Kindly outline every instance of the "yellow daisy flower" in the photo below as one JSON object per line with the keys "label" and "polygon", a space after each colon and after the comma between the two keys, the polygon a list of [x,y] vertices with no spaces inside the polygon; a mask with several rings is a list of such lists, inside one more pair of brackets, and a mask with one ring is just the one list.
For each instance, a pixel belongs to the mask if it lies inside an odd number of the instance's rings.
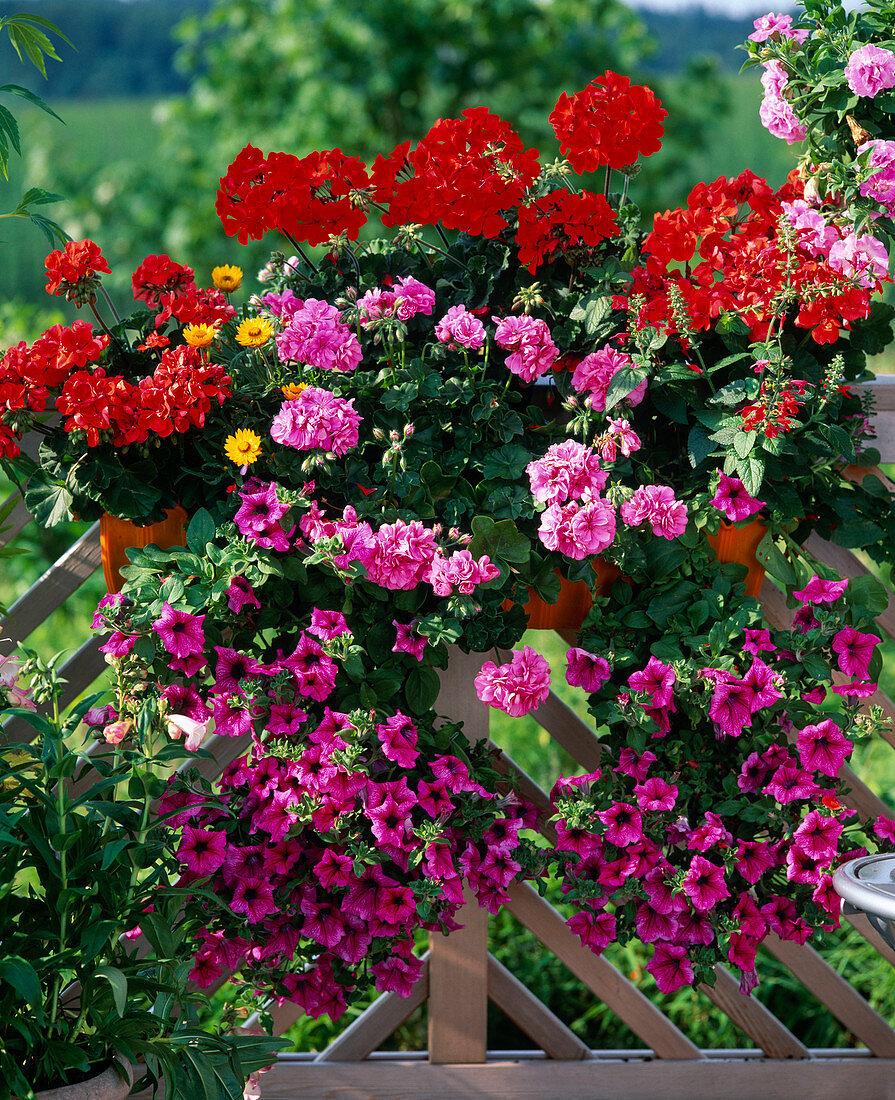
{"label": "yellow daisy flower", "polygon": [[242,466],[249,465],[255,462],[261,453],[261,439],[254,431],[247,429],[239,429],[232,435],[227,437],[224,448],[227,458],[237,465]]}
{"label": "yellow daisy flower", "polygon": [[259,347],[266,343],[273,334],[273,326],[261,317],[251,317],[241,322],[236,329],[235,338],[240,345],[247,347]]}
{"label": "yellow daisy flower", "polygon": [[232,265],[221,265],[212,269],[212,280],[215,287],[219,290],[226,293],[230,293],[238,289],[241,284],[243,277],[243,272],[240,267]]}
{"label": "yellow daisy flower", "polygon": [[298,398],[301,393],[308,388],[308,384],[304,383],[289,383],[281,387],[282,392],[288,400],[292,400]]}
{"label": "yellow daisy flower", "polygon": [[214,326],[203,323],[187,325],[183,331],[184,340],[189,346],[200,348],[209,346],[213,341],[218,332]]}

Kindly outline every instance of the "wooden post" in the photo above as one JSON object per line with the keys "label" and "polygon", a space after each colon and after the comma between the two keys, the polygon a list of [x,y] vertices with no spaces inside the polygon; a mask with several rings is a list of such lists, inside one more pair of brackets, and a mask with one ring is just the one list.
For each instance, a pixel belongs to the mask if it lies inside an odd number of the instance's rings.
{"label": "wooden post", "polygon": [[[446,936],[434,933],[430,938],[429,981],[429,1062],[435,1064],[458,1063],[484,1063],[486,1054],[488,969],[487,952],[488,917],[467,887],[464,904],[456,918],[465,928]],[[488,737],[489,709],[476,698],[473,680],[486,657],[479,654],[465,654],[454,650],[448,669],[441,673],[442,684],[437,709],[452,720],[463,722],[465,735],[472,742]]]}

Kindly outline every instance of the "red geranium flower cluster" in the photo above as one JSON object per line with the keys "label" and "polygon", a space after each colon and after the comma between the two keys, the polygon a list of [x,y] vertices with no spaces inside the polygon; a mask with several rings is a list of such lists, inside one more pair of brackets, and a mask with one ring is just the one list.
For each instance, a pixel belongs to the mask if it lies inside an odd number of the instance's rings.
{"label": "red geranium flower cluster", "polygon": [[132,275],[132,282],[135,299],[144,301],[151,307],[160,309],[154,324],[159,328],[173,317],[183,324],[204,324],[218,326],[232,319],[236,311],[228,302],[225,295],[213,288],[204,289],[196,286],[193,269],[173,261],[167,254],[148,256]]}
{"label": "red geranium flower cluster", "polygon": [[562,93],[549,119],[560,143],[561,150],[577,173],[595,171],[601,164],[616,169],[632,164],[641,156],[649,156],[659,150],[664,130],[662,122],[668,113],[649,87],[631,84],[629,78],[607,71],[571,97]]}
{"label": "red geranium flower cluster", "polygon": [[70,327],[54,325],[29,347],[24,341],[9,349],[0,360],[0,457],[15,457],[19,452],[18,440],[20,436],[13,414],[19,411],[43,412],[47,409],[48,390],[62,383],[72,372],[98,360],[110,340],[105,334],[95,335],[89,322],[77,320]]}
{"label": "red geranium flower cluster", "polygon": [[579,194],[573,194],[563,189],[558,189],[519,208],[516,240],[519,250],[519,262],[527,266],[532,273],[559,248],[564,252],[577,245],[594,248],[603,240],[617,235],[619,231],[615,213],[604,196],[585,191]]}
{"label": "red geranium flower cluster", "polygon": [[409,141],[397,146],[389,158],[378,157],[371,172],[375,200],[390,207],[382,219],[385,226],[436,224],[494,239],[508,223],[500,212],[522,204],[526,189],[537,179],[540,169],[537,150],[525,148],[521,139],[510,125],[483,107],[468,108],[459,119],[438,120],[411,153]]}
{"label": "red geranium flower cluster", "polygon": [[344,232],[354,241],[367,219],[364,210],[354,201],[353,192],[362,191],[370,184],[366,166],[359,159],[348,156],[338,149],[312,153],[303,158],[276,152],[266,156],[249,144],[238,155],[220,181],[215,207],[228,235],[237,236],[241,243],[261,239],[268,230],[276,229],[296,241],[316,245]]}
{"label": "red geranium flower cluster", "polygon": [[737,312],[751,329],[753,340],[765,339],[779,296],[786,290],[798,303],[794,324],[810,330],[817,343],[834,342],[851,321],[869,315],[870,291],[843,278],[823,257],[816,257],[800,239],[793,246],[795,254],[789,253],[779,227],[784,205],[802,197],[802,184],[795,172],[776,193],[765,181],[747,170],[737,177],[697,185],[689,195],[687,207],[655,215],[653,231],[644,242],[641,266],[633,270],[629,296],[642,296],[647,302],[638,319],[670,333],[681,332],[680,317],[676,317],[668,290],[675,285],[685,305],[692,330],[707,330],[722,312]]}
{"label": "red geranium flower cluster", "polygon": [[94,299],[99,272],[110,273],[110,269],[98,246],[90,239],[81,241],[68,241],[63,250],[55,250],[46,257],[45,265],[48,278],[46,289],[49,294],[63,294],[69,300],[80,304]]}
{"label": "red geranium flower cluster", "polygon": [[79,430],[86,432],[88,446],[96,446],[103,441],[99,432],[112,431],[111,443],[117,447],[143,442],[153,434],[164,439],[175,433],[184,433],[192,427],[202,428],[213,398],[221,404],[230,394],[230,378],[221,366],[207,362],[201,349],[180,345],[165,350],[153,374],[144,378],[136,385],[121,376],[107,376],[105,370],[77,371],[66,380],[56,401],[56,409],[67,418],[63,428],[68,432]]}

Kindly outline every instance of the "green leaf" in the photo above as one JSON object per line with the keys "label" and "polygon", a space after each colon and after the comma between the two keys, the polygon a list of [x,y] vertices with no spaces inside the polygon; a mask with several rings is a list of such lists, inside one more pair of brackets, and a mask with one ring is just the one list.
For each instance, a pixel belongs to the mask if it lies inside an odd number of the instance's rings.
{"label": "green leaf", "polygon": [[691,430],[688,437],[688,456],[691,466],[695,469],[710,457],[717,449],[715,442],[711,439],[709,431],[702,424],[697,424]]}
{"label": "green leaf", "polygon": [[752,450],[757,436],[757,432],[753,430],[747,432],[739,431],[734,435],[733,442],[734,449],[740,459],[746,459]]}
{"label": "green leaf", "polygon": [[889,604],[889,595],[885,586],[870,574],[851,579],[844,593],[845,600],[850,606],[863,608],[875,618],[884,612]]}
{"label": "green leaf", "polygon": [[760,491],[764,476],[765,462],[763,458],[751,453],[747,458],[736,460],[735,468],[747,491],[750,495],[757,497]]}
{"label": "green leaf", "polygon": [[108,981],[111,986],[115,1008],[119,1016],[123,1018],[125,1014],[127,1002],[127,992],[128,984],[126,976],[120,969],[110,966],[103,966],[94,971],[92,976],[95,980],[101,978]]}
{"label": "green leaf", "polygon": [[647,367],[627,367],[619,370],[614,374],[609,384],[605,401],[605,409],[607,413],[634,390],[648,377],[649,371]]}
{"label": "green leaf", "polygon": [[512,520],[507,519],[496,522],[488,516],[474,516],[471,527],[473,537],[468,549],[472,556],[478,558],[486,554],[493,560],[498,557],[509,563],[523,564],[529,560],[531,544],[528,538],[518,530]]}
{"label": "green leaf", "polygon": [[531,459],[531,452],[526,448],[518,444],[510,443],[488,452],[483,458],[481,469],[485,479],[504,479],[510,481],[518,480],[523,474],[527,465]]}
{"label": "green leaf", "polygon": [[41,986],[39,977],[33,966],[24,959],[18,956],[10,956],[0,960],[0,982],[7,982],[22,999],[28,1003],[39,1017],[43,1017]]}
{"label": "green leaf", "polygon": [[594,336],[604,327],[604,323],[612,313],[612,303],[610,298],[604,297],[596,297],[577,304],[570,312],[569,316],[571,320],[583,322],[584,331],[589,336]]}
{"label": "green leaf", "polygon": [[27,484],[24,498],[26,507],[41,527],[55,526],[60,522],[72,520],[71,507],[73,500],[72,494],[64,484],[50,483],[32,478]]}
{"label": "green leaf", "polygon": [[770,531],[768,531],[759,543],[756,552],[756,558],[770,576],[786,585],[794,585],[798,582],[798,578],[793,568],[787,559],[779,549]]}
{"label": "green leaf", "polygon": [[215,531],[215,524],[210,512],[204,507],[198,509],[192,517],[187,528],[186,536],[188,549],[201,557],[205,554],[205,547],[214,539]]}
{"label": "green leaf", "polygon": [[429,667],[422,665],[410,671],[404,682],[404,694],[409,708],[414,714],[422,715],[434,705],[440,691],[440,680],[436,671]]}

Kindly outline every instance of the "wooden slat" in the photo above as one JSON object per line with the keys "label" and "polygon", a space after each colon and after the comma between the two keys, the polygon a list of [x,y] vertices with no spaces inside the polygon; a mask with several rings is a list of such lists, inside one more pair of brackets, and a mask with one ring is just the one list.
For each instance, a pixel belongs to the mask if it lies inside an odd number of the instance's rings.
{"label": "wooden slat", "polygon": [[575,714],[573,710],[551,691],[549,697],[530,714],[551,736],[564,749],[588,772],[593,772],[599,768],[601,754],[601,746],[599,740],[593,730]]}
{"label": "wooden slat", "polygon": [[[849,579],[867,575],[870,571],[851,551],[824,540],[813,533],[805,543],[805,548],[813,557],[835,569],[840,577]],[[890,636],[895,636],[895,602],[892,591],[886,587],[890,601],[888,606],[875,620]]]}
{"label": "wooden slat", "polygon": [[510,913],[526,927],[633,1031],[663,1059],[700,1059],[702,1055],[696,1046],[664,1016],[657,1007],[607,961],[586,948],[566,925],[559,913],[527,884],[512,884],[509,890],[511,901],[508,907]]}
{"label": "wooden slat", "polygon": [[853,913],[843,914],[845,920],[855,928],[886,960],[889,964],[895,967],[895,950],[887,944],[876,930],[870,923],[865,912],[858,911]]}
{"label": "wooden slat", "polygon": [[884,375],[880,374],[873,381],[861,383],[851,384],[852,393],[859,394],[870,390],[875,396],[875,408],[877,412],[895,411],[895,375]]}
{"label": "wooden slat", "polygon": [[428,952],[423,958],[423,968],[410,996],[404,999],[393,993],[384,993],[358,1017],[323,1051],[314,1059],[314,1063],[329,1062],[356,1062],[364,1059],[390,1037],[427,998],[429,993]]}
{"label": "wooden slat", "polygon": [[771,934],[762,942],[768,951],[788,968],[800,982],[824,1004],[830,1012],[878,1057],[895,1058],[895,1031],[883,1017],[873,1009],[859,993],[808,944],[800,945]]}
{"label": "wooden slat", "polygon": [[768,1057],[775,1059],[810,1059],[809,1051],[761,1002],[740,992],[738,982],[725,967],[717,964],[714,968],[715,978],[714,988],[701,983],[699,988],[738,1027],[763,1050]]}
{"label": "wooden slat", "polygon": [[488,954],[488,991],[490,999],[527,1035],[552,1059],[573,1061],[587,1058],[591,1055],[586,1044],[580,1039],[539,1000],[533,993],[496,959]]}
{"label": "wooden slat", "polygon": [[454,1100],[671,1100],[805,1100],[839,1100],[844,1095],[860,1100],[895,1100],[895,1060],[867,1058],[819,1058],[802,1061],[752,1059],[729,1060],[711,1057],[696,1061],[586,1061],[566,1063],[549,1060],[502,1061],[470,1066],[441,1066],[411,1061],[309,1065],[282,1059],[260,1079],[260,1100],[354,1100],[431,1100],[438,1096]]}
{"label": "wooden slat", "polygon": [[4,523],[0,524],[4,528],[0,532],[0,547],[12,541],[32,519],[30,512],[28,511],[20,494],[16,492],[4,501],[4,505],[14,499],[18,501]]}
{"label": "wooden slat", "polygon": [[0,622],[0,629],[5,637],[11,638],[15,641],[23,641],[42,623],[99,568],[101,562],[99,525],[97,521],[10,607],[8,615]]}
{"label": "wooden slat", "polygon": [[477,903],[468,886],[465,892],[466,903],[459,911],[456,918],[465,927],[446,936],[435,933],[430,934],[429,977],[429,1059],[433,1064],[466,1063],[481,1063],[485,1061],[487,1034],[487,949],[488,915]]}

